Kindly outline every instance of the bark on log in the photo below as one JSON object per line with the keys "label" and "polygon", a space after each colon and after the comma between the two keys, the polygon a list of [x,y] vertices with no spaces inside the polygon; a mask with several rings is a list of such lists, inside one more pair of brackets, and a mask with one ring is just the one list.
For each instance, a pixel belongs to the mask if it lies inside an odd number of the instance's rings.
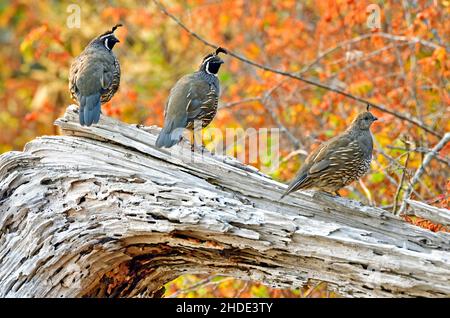
{"label": "bark on log", "polygon": [[66,136],[41,137],[27,144],[23,152],[10,152],[0,156],[0,297],[72,297],[91,296],[108,297],[161,296],[163,284],[184,273],[219,273],[280,287],[298,287],[309,281],[325,281],[341,295],[357,297],[405,297],[410,296],[441,297],[450,296],[450,234],[434,233],[409,224],[385,211],[342,198],[333,198],[323,194],[307,192],[296,193],[280,201],[280,196],[285,186],[232,158],[195,154],[196,162],[190,163],[191,149],[186,143],[175,147],[176,153],[154,147],[157,128],[140,128],[103,116],[99,124],[89,128],[78,126],[76,107],[71,106],[57,124]]}

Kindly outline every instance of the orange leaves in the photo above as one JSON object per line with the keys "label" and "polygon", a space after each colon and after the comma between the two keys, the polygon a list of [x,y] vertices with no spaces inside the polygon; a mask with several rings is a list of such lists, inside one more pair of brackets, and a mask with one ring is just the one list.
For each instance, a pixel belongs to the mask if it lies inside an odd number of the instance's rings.
{"label": "orange leaves", "polygon": [[115,7],[108,7],[102,11],[102,18],[106,20],[106,19],[110,19],[116,23],[117,23],[124,20],[129,13],[129,11],[127,8]]}
{"label": "orange leaves", "polygon": [[44,63],[44,60],[49,60],[55,65],[59,66],[63,65],[67,65],[70,55],[66,50],[60,36],[60,32],[57,27],[53,28],[46,23],[45,23],[35,28],[34,28],[28,33],[20,44],[20,51],[26,62],[37,62]]}
{"label": "orange leaves", "polygon": [[30,58],[33,57],[36,59],[39,59],[41,54],[44,49],[44,47],[43,43],[39,42],[37,43],[37,47],[35,48],[33,53],[33,46],[38,39],[43,38],[44,34],[46,33],[48,29],[48,25],[42,25],[40,26],[35,28],[30,31],[22,42],[20,46],[20,50],[22,54]]}
{"label": "orange leaves", "polygon": [[128,90],[126,94],[127,98],[132,102],[136,102],[137,98],[138,95],[137,95],[136,91],[130,90]]}
{"label": "orange leaves", "polygon": [[36,121],[38,117],[38,113],[36,112],[33,112],[26,114],[24,118],[25,121],[28,122],[32,122]]}
{"label": "orange leaves", "polygon": [[247,46],[246,53],[248,54],[246,54],[250,59],[257,60],[259,56],[260,52],[261,51],[259,45],[258,47],[255,43],[251,43]]}
{"label": "orange leaves", "polygon": [[404,215],[403,218],[408,222],[415,225],[429,230],[435,232],[441,231],[450,232],[450,230],[440,224],[435,224],[425,219],[419,217]]}
{"label": "orange leaves", "polygon": [[[450,143],[447,143],[444,147],[439,153],[440,156],[444,157],[449,156],[450,152]],[[447,190],[450,190],[450,180],[447,184]]]}
{"label": "orange leaves", "polygon": [[[442,195],[441,199],[439,200],[437,205],[440,207],[448,209],[450,209],[450,180],[447,180],[446,185],[446,193]],[[449,146],[448,143],[447,146]]]}
{"label": "orange leaves", "polygon": [[[370,1],[337,0],[305,1],[217,1],[190,0],[186,1],[166,1],[169,11],[177,16],[193,30],[213,43],[222,45],[263,64],[290,72],[305,70],[304,77],[337,86],[353,94],[383,105],[403,115],[411,116],[441,132],[450,130],[450,119],[448,115],[450,64],[445,48],[435,48],[417,43],[409,45],[404,41],[391,40],[378,35],[359,40],[359,36],[369,33],[366,8]],[[115,49],[122,66],[121,88],[110,102],[102,106],[103,113],[130,123],[162,126],[164,107],[170,88],[179,77],[196,69],[202,56],[210,50],[171,22],[153,5],[139,5],[133,1],[122,1],[116,6],[103,7],[94,2],[83,2],[82,29],[66,29],[66,2],[41,3],[37,6],[25,5],[23,1],[12,1],[0,14],[0,26],[5,30],[0,58],[0,152],[20,148],[34,136],[55,133],[53,121],[71,101],[67,89],[67,74],[72,54],[80,52],[96,32],[102,32],[118,21],[125,25],[116,31],[121,43]],[[271,107],[278,120],[301,142],[301,150],[313,151],[318,144],[344,130],[356,113],[364,109],[364,105],[301,82],[257,69],[229,56],[224,56],[225,63],[219,74],[222,91],[220,104],[263,96],[270,91],[266,107],[259,101],[251,101],[219,111],[211,126],[222,131],[229,127],[240,128],[279,127],[266,108]],[[402,172],[406,152],[398,137],[406,134],[415,142],[414,148],[424,149],[436,143],[436,139],[392,116],[372,110],[380,120],[372,127],[377,143],[371,173],[364,179],[377,205],[391,204]],[[383,21],[387,32],[412,39],[416,37],[439,45],[439,39],[444,43],[450,24],[441,7],[449,1],[438,1],[438,6],[420,1],[414,6],[403,6],[402,1],[389,1],[382,10],[392,16]],[[284,291],[270,289],[264,286],[214,277],[209,286],[181,294],[185,296],[234,296],[241,290],[240,297],[320,295],[321,291]],[[425,200],[432,198],[432,205],[449,208],[450,182],[442,171],[449,168],[434,158],[416,190]],[[281,181],[291,180],[305,158],[282,132],[280,137],[282,164],[272,175]],[[129,270],[125,267],[109,276],[108,293],[127,280]],[[411,152],[406,176],[407,181],[423,161],[423,153]],[[189,276],[174,282],[168,290],[172,293],[206,278]],[[443,228],[424,220],[409,217],[410,222],[437,231]],[[341,191],[344,196],[355,197],[362,190],[358,186]],[[448,157],[450,148],[449,144],[439,153],[439,160]],[[363,52],[354,59],[346,59],[346,52]],[[212,131],[209,136],[212,141],[217,136]],[[266,163],[262,160],[255,165],[261,167]],[[410,14],[410,26],[404,17]]]}

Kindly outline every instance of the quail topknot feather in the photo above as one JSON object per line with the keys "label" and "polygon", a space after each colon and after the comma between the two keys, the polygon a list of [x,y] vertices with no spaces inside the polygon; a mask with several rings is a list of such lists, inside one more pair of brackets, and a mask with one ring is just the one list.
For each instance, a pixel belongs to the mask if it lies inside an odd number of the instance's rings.
{"label": "quail topknot feather", "polygon": [[372,157],[373,143],[372,137],[369,130],[371,125],[377,118],[368,111],[359,114],[353,121],[349,128],[341,134],[323,143],[308,155],[303,165],[281,198],[297,190],[310,189],[319,190],[331,193],[337,193],[337,191],[363,176],[369,169]]}
{"label": "quail topknot feather", "polygon": [[192,74],[186,75],[177,81],[171,90],[165,106],[164,117],[164,125],[156,141],[156,147],[171,147],[180,141],[184,128],[194,130],[194,121],[201,121],[201,127],[204,128],[212,121],[216,114],[220,90],[217,74],[223,61],[217,54],[222,53],[227,54],[226,50],[219,47],[216,51],[207,55],[203,60],[198,70]]}
{"label": "quail topknot feather", "polygon": [[79,105],[79,121],[82,126],[90,126],[99,122],[101,110],[101,104],[108,102],[119,88],[120,80],[120,67],[119,62],[112,50],[114,45],[120,41],[115,37],[114,32],[122,24],[118,24],[108,31],[95,38],[88,44],[84,50],[73,62],[70,68],[69,77],[69,89],[72,97]]}

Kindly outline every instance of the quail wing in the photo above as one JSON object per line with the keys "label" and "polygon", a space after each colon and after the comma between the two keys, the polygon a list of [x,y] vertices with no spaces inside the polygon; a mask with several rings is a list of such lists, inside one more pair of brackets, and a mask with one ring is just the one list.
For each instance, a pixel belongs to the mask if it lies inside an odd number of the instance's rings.
{"label": "quail wing", "polygon": [[340,135],[342,136],[337,136],[323,143],[312,152],[306,159],[302,167],[283,195],[283,197],[293,192],[310,185],[312,180],[316,175],[326,173],[328,169],[338,166],[346,164],[346,158],[352,155],[352,150],[356,145],[355,140],[346,135]]}

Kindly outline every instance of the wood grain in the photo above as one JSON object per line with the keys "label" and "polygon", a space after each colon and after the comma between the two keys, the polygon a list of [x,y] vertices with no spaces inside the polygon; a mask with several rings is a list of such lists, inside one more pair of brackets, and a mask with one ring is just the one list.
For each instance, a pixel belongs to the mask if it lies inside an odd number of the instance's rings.
{"label": "wood grain", "polygon": [[260,281],[270,286],[295,288],[309,281],[325,281],[339,294],[350,297],[448,297],[450,293],[450,234],[436,233],[411,225],[385,211],[342,198],[335,198],[312,192],[299,192],[280,201],[280,197],[286,186],[231,158],[190,152],[190,145],[183,143],[170,149],[158,149],[154,145],[159,128],[129,125],[105,116],[94,127],[81,127],[78,123],[77,107],[70,106],[63,117],[56,122],[65,136],[45,136],[28,143],[23,152],[10,152],[0,156],[0,297],[157,297],[162,295],[164,284],[183,273],[219,273],[247,280]]}

